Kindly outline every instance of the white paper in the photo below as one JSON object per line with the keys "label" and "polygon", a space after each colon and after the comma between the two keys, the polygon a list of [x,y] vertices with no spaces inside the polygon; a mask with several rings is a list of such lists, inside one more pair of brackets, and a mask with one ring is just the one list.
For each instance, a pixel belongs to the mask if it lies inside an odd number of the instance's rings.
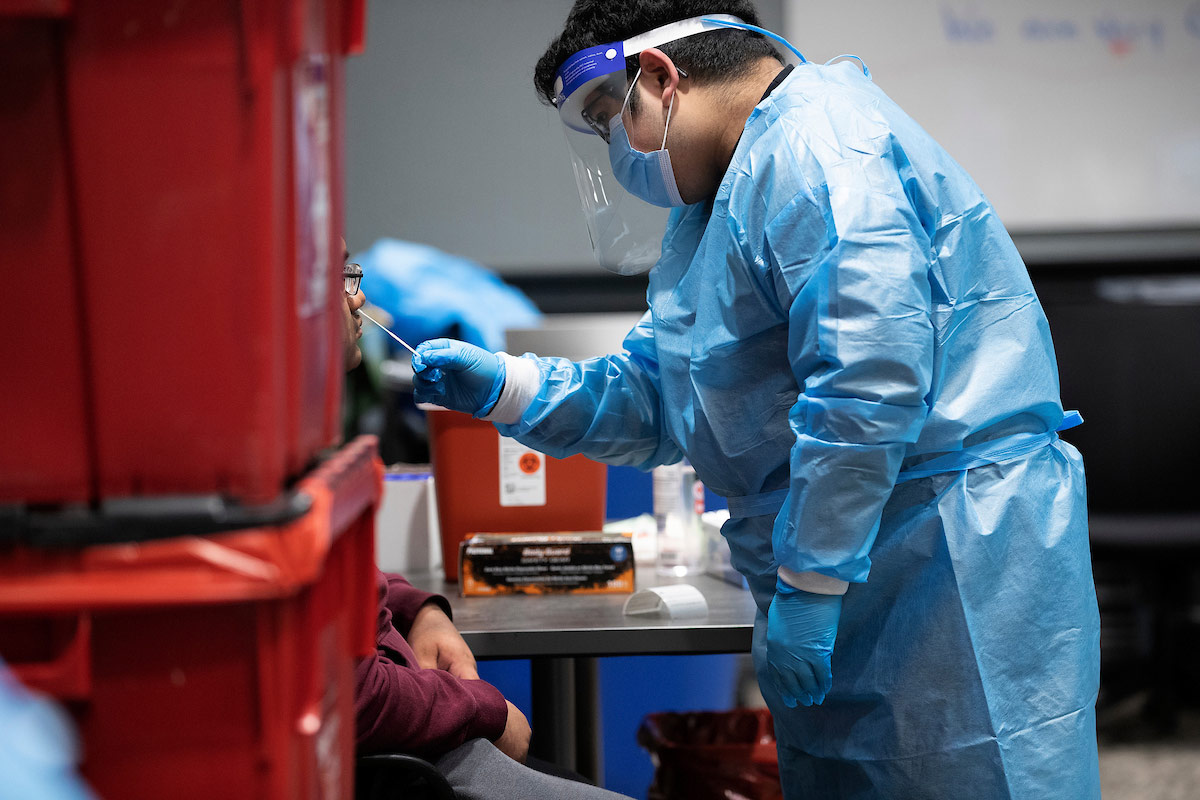
{"label": "white paper", "polygon": [[708,614],[707,601],[701,592],[695,587],[689,584],[671,584],[640,590],[629,597],[624,605],[623,614],[630,616],[664,616],[673,619],[704,617]]}

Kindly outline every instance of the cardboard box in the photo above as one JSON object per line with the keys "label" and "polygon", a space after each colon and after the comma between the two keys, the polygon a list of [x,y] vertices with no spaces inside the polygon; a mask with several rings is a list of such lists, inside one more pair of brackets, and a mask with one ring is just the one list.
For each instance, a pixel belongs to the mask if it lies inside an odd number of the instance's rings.
{"label": "cardboard box", "polygon": [[535,594],[560,593],[632,593],[634,586],[634,564],[631,533],[574,532],[570,533],[479,533],[461,542],[459,554],[460,594],[464,596],[480,596],[515,593]]}

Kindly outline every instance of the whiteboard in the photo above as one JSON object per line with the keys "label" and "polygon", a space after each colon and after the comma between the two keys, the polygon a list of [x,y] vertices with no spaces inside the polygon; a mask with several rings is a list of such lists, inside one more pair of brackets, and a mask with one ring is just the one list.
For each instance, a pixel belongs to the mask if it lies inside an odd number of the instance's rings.
{"label": "whiteboard", "polygon": [[877,84],[923,127],[972,175],[1013,233],[1096,232],[1118,230],[1200,228],[1200,0],[1144,0],[1117,2],[1078,0],[1008,0],[998,3],[873,0],[784,0],[784,33],[811,61],[823,61],[845,52],[863,57]]}

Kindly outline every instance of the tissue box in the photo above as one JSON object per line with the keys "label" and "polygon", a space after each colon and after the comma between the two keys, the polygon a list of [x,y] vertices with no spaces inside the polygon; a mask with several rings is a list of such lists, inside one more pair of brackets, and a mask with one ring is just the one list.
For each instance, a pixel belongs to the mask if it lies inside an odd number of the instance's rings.
{"label": "tissue box", "polygon": [[634,564],[631,534],[625,533],[582,532],[578,533],[476,533],[460,543],[459,560],[460,595],[479,596],[516,593],[533,594],[560,593],[632,593],[634,586]]}
{"label": "tissue box", "polygon": [[428,465],[394,465],[387,468],[384,477],[383,497],[376,518],[376,563],[380,570],[404,575],[440,571],[442,567],[441,542],[436,511],[433,480]]}

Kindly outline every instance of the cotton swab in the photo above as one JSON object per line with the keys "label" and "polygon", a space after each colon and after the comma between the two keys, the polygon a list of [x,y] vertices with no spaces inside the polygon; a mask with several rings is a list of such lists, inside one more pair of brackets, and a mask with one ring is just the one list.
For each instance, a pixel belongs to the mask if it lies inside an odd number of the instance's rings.
{"label": "cotton swab", "polygon": [[394,333],[360,309],[357,313],[375,324],[383,330],[396,341],[402,345],[413,354],[416,355],[416,350]]}

